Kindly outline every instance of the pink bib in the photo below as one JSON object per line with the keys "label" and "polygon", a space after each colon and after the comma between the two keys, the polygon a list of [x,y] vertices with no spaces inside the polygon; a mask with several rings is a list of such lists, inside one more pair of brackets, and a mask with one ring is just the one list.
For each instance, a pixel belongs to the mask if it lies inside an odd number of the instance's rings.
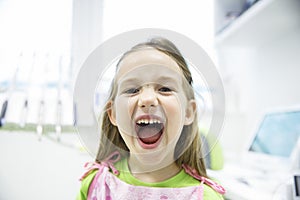
{"label": "pink bib", "polygon": [[[225,189],[221,186],[214,182],[204,177],[197,175],[196,171],[185,165],[183,167],[187,173],[202,182],[198,186],[194,186],[178,188],[162,188],[156,187],[136,186],[128,184],[115,176],[120,173],[114,168],[113,163],[117,162],[120,158],[120,154],[117,152],[115,152],[105,161],[100,164],[95,162],[86,164],[87,172],[82,176],[81,180],[89,174],[92,170],[99,169],[93,180],[89,188],[88,193],[88,200],[151,200],[155,199],[162,200],[170,199],[193,200],[202,200],[203,198],[204,183],[208,185],[214,189],[221,194],[225,194]],[[114,174],[112,174],[109,170],[111,169]]]}

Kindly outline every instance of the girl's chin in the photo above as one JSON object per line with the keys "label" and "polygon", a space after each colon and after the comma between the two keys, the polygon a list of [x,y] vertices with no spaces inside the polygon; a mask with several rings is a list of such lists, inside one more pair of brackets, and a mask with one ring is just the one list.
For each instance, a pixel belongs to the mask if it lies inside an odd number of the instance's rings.
{"label": "girl's chin", "polygon": [[[159,148],[154,151],[150,151],[146,150],[146,152],[144,149],[134,155],[130,154],[130,157],[135,157],[134,160],[135,160],[143,166],[142,169],[147,170],[154,171],[168,166],[175,162],[174,159],[174,154],[175,153],[166,151],[165,148]],[[135,162],[134,162],[135,164],[137,163]]]}
{"label": "girl's chin", "polygon": [[135,150],[130,152],[131,155],[135,155],[133,156],[136,157],[142,162],[148,163],[150,165],[156,165],[165,161],[173,160],[174,158],[174,146],[172,149],[171,145],[167,145],[166,141],[164,137],[161,137],[156,143],[152,144],[145,144],[140,140],[137,138],[135,142]]}

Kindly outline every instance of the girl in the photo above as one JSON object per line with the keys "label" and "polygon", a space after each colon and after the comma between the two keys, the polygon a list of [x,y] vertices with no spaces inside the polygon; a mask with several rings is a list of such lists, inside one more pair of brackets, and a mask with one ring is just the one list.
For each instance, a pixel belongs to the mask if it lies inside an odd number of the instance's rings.
{"label": "girl", "polygon": [[204,161],[201,155],[200,138],[197,122],[197,111],[192,84],[192,77],[185,60],[173,43],[163,38],[154,38],[148,42],[137,45],[123,55],[117,65],[117,70],[112,84],[109,98],[101,118],[102,134],[96,162],[86,165],[87,171],[82,178],[82,186],[77,200],[90,199],[197,199],[223,199],[221,195],[226,192],[222,187],[207,178]]}

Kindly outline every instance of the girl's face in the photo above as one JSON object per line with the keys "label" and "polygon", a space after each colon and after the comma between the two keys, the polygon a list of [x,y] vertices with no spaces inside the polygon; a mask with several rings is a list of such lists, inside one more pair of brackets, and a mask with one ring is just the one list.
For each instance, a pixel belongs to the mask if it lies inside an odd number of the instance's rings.
{"label": "girl's face", "polygon": [[118,127],[120,133],[130,151],[130,155],[135,155],[141,158],[146,162],[153,163],[153,158],[159,162],[163,161],[174,162],[173,158],[175,147],[179,138],[184,125],[188,125],[193,122],[196,106],[194,100],[187,100],[183,86],[185,79],[177,63],[165,54],[154,49],[148,49],[131,53],[124,58],[119,65],[118,71],[116,75],[117,91],[112,107],[108,112],[111,122]]}

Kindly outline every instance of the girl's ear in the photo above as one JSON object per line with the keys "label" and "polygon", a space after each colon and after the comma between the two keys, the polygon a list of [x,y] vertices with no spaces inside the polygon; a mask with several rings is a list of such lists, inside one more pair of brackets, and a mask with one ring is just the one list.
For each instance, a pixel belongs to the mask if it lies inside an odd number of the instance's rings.
{"label": "girl's ear", "polygon": [[107,113],[111,123],[115,126],[116,126],[116,121],[115,112],[113,106],[113,102],[111,101],[110,100],[107,104]]}
{"label": "girl's ear", "polygon": [[196,101],[194,100],[189,100],[188,104],[187,104],[185,116],[185,121],[184,125],[188,125],[192,124],[192,123],[194,120],[197,107],[196,106]]}

